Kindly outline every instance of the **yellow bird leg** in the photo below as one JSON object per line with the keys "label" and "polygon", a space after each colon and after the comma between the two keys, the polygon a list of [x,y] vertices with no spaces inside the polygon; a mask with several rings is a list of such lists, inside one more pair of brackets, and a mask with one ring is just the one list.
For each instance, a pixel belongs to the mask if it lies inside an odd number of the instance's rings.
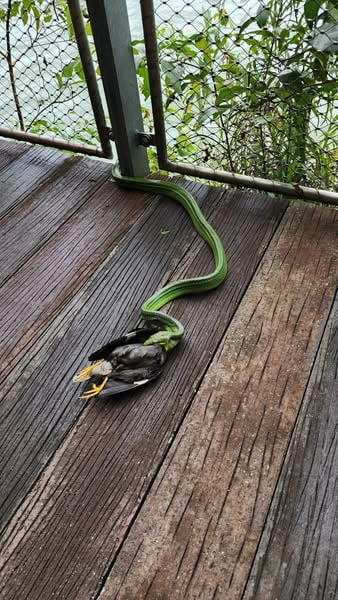
{"label": "yellow bird leg", "polygon": [[92,375],[93,369],[100,364],[104,363],[104,359],[97,361],[91,365],[89,365],[80,371],[73,377],[73,381],[76,382],[82,382],[88,380]]}
{"label": "yellow bird leg", "polygon": [[107,377],[108,376],[104,377],[103,381],[100,385],[92,384],[92,388],[85,392],[80,398],[83,399],[87,400],[98,395],[103,389],[105,386],[109,378]]}

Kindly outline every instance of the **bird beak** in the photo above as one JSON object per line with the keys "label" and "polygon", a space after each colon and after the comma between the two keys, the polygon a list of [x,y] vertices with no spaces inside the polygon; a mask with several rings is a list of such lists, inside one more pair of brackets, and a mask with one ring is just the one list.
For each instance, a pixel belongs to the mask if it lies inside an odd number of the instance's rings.
{"label": "bird beak", "polygon": [[81,382],[85,381],[89,379],[93,376],[93,369],[104,362],[104,360],[100,360],[98,361],[97,361],[91,365],[89,365],[77,373],[76,374],[73,378],[73,382]]}

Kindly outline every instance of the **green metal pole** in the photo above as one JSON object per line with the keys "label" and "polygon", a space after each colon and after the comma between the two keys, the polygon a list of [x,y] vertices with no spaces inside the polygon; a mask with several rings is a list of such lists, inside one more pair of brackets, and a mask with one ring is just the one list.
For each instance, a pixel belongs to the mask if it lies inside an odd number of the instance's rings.
{"label": "green metal pole", "polygon": [[149,169],[146,150],[139,142],[137,132],[143,131],[143,126],[134,60],[132,49],[127,9],[125,0],[86,0],[106,99],[112,128],[112,135],[115,143],[122,175],[143,177],[149,173]]}

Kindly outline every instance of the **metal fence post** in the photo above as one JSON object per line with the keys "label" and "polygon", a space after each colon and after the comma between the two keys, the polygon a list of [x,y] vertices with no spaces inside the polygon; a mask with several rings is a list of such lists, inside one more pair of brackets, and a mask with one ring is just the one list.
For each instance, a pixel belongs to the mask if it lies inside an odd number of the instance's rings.
{"label": "metal fence post", "polygon": [[127,9],[125,0],[86,0],[103,84],[112,128],[113,138],[115,142],[122,174],[128,176],[145,176],[149,171],[146,149],[139,143],[136,133],[143,130],[142,117],[133,55],[132,50]]}

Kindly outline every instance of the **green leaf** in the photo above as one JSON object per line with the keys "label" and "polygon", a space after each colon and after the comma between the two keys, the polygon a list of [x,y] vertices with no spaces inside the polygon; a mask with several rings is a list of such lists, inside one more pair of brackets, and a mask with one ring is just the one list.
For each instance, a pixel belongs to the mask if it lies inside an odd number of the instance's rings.
{"label": "green leaf", "polygon": [[143,95],[146,100],[150,97],[150,87],[148,70],[145,65],[139,66],[138,73],[138,74],[141,79],[141,91]]}
{"label": "green leaf", "polygon": [[19,2],[15,2],[12,4],[11,13],[11,17],[14,17],[18,15],[19,14],[20,4]]}
{"label": "green leaf", "polygon": [[80,59],[76,62],[76,63],[74,67],[75,72],[78,76],[81,81],[85,81],[85,76],[82,63]]}
{"label": "green leaf", "polygon": [[285,86],[290,87],[297,85],[300,85],[302,82],[301,76],[298,70],[286,70],[280,74],[279,73],[278,78]]}
{"label": "green leaf", "polygon": [[323,83],[320,88],[322,91],[329,92],[337,92],[337,82],[335,81],[329,81]]}
{"label": "green leaf", "polygon": [[33,4],[32,9],[32,11],[34,16],[36,29],[38,32],[40,28],[40,14],[39,9],[35,6]]}
{"label": "green leaf", "polygon": [[183,74],[183,70],[179,66],[175,67],[171,62],[167,61],[162,61],[162,67],[166,78],[167,84],[173,88],[177,93],[182,93],[181,81]]}
{"label": "green leaf", "polygon": [[229,16],[225,8],[221,8],[218,13],[219,21],[222,26],[227,26],[229,21]]}
{"label": "green leaf", "polygon": [[180,50],[185,56],[193,58],[193,57],[197,56],[198,53],[190,43],[186,43],[181,46]]}
{"label": "green leaf", "polygon": [[265,7],[263,6],[265,5],[260,4],[257,11],[256,16],[256,21],[259,26],[259,27],[263,28],[267,24],[270,14],[270,9]]}
{"label": "green leaf", "polygon": [[229,100],[242,93],[246,90],[243,86],[239,85],[230,85],[226,87],[225,87],[221,90],[220,91],[216,98],[216,106],[218,106],[223,103]]}
{"label": "green leaf", "polygon": [[311,103],[313,99],[313,94],[312,94],[305,91],[301,94],[298,94],[296,97],[297,101],[297,105],[303,106],[307,108],[311,106]]}
{"label": "green leaf", "polygon": [[232,73],[230,74],[239,75],[242,73],[242,68],[240,65],[233,63],[226,63],[228,64],[223,64],[221,67],[221,72]]}
{"label": "green leaf", "polygon": [[241,37],[242,33],[252,24],[256,22],[256,21],[255,17],[250,17],[250,18],[243,22],[239,29],[238,33],[237,34],[237,40]]}
{"label": "green leaf", "polygon": [[64,15],[66,19],[66,21],[68,33],[70,40],[74,40],[75,38],[75,34],[71,16],[69,8],[67,4],[66,4],[64,8]]}
{"label": "green leaf", "polygon": [[73,61],[63,67],[62,72],[62,77],[68,79],[72,77],[74,68],[74,65]]}
{"label": "green leaf", "polygon": [[323,81],[327,79],[328,73],[328,55],[324,53],[317,53],[317,54],[314,59],[312,66],[313,73],[315,78]]}
{"label": "green leaf", "polygon": [[321,6],[321,2],[318,0],[306,0],[304,6],[304,14],[309,25],[310,24],[316,20],[319,10]]}
{"label": "green leaf", "polygon": [[30,130],[33,133],[42,133],[46,131],[49,131],[49,125],[48,121],[44,119],[39,119],[41,120],[35,120]]}
{"label": "green leaf", "polygon": [[242,41],[242,35],[244,31],[254,23],[256,23],[256,21],[255,17],[248,17],[250,18],[245,20],[240,26],[235,39],[235,43],[238,43],[238,41]]}
{"label": "green leaf", "polygon": [[194,43],[199,50],[205,50],[208,48],[209,44],[208,40],[202,35],[200,35],[195,38]]}
{"label": "green leaf", "polygon": [[61,89],[63,85],[63,81],[62,76],[60,73],[55,73],[55,76],[57,80],[58,88]]}
{"label": "green leaf", "polygon": [[327,8],[325,20],[332,23],[336,23],[338,20],[338,1],[336,0],[332,0],[327,2]]}
{"label": "green leaf", "polygon": [[27,25],[29,18],[29,16],[27,10],[23,9],[25,10],[22,10],[21,15],[21,19],[23,24],[26,25]]}

